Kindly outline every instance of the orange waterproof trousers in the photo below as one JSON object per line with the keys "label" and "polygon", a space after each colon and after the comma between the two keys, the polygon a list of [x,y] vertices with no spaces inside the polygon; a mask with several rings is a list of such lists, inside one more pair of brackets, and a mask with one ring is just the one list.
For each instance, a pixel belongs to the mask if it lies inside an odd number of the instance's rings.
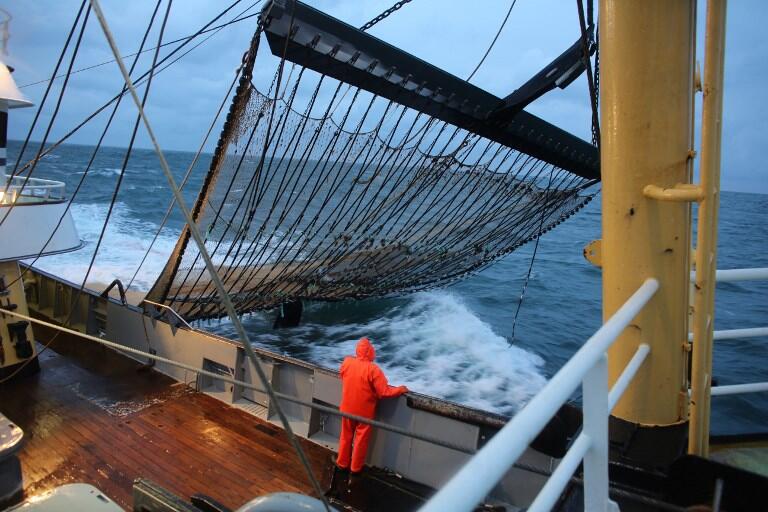
{"label": "orange waterproof trousers", "polygon": [[338,457],[336,463],[340,468],[349,469],[353,472],[361,472],[364,466],[369,442],[372,429],[371,425],[362,423],[346,418],[341,418],[341,433],[339,442]]}

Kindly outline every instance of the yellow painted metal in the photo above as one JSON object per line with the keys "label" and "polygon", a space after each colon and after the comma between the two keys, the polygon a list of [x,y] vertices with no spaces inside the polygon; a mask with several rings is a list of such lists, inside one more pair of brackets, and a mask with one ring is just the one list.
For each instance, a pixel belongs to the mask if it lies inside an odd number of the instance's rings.
{"label": "yellow painted metal", "polygon": [[598,268],[602,268],[602,241],[599,239],[592,241],[586,245],[583,251],[583,255],[585,259]]}
{"label": "yellow painted metal", "polygon": [[691,406],[689,440],[689,453],[708,457],[709,445],[710,392],[712,367],[712,349],[717,237],[717,224],[719,204],[723,88],[725,39],[726,0],[709,0],[707,7],[703,93],[700,183],[705,195],[698,208],[698,219],[694,297],[692,374],[691,379]]}
{"label": "yellow painted metal", "polygon": [[665,201],[672,201],[689,202],[700,201],[704,195],[702,187],[688,183],[685,184],[677,184],[670,188],[665,188],[654,185],[647,185],[643,190],[644,195],[648,198]]}
{"label": "yellow painted metal", "polygon": [[607,320],[648,277],[657,278],[661,285],[659,291],[609,351],[609,382],[614,383],[642,342],[652,347],[648,358],[614,410],[613,415],[630,422],[645,425],[672,425],[687,421],[687,357],[686,353],[690,234],[690,207],[689,203],[660,201],[646,197],[642,191],[650,183],[666,189],[690,181],[690,158],[693,118],[695,1],[645,0],[641,2],[618,0],[600,0],[601,81],[601,154],[603,227],[602,248],[603,276],[603,317]]}
{"label": "yellow painted metal", "polygon": [[[0,275],[6,286],[5,290],[8,294],[0,297],[4,308],[9,304],[16,304],[15,311],[28,316],[29,312],[18,263],[13,261],[0,262]],[[17,321],[14,317],[0,314],[0,343],[3,356],[0,362],[0,368],[14,366],[31,358],[22,359],[17,356],[14,342],[8,330],[8,324]],[[36,351],[31,324],[26,327],[27,338],[32,344],[33,358]]]}

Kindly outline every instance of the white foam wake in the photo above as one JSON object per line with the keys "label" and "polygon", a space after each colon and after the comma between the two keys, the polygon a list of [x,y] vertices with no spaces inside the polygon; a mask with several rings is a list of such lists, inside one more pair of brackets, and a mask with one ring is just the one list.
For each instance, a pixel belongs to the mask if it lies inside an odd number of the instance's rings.
{"label": "white foam wake", "polygon": [[490,325],[480,319],[454,294],[443,290],[416,294],[406,306],[369,323],[325,327],[326,335],[331,339],[342,337],[344,341],[331,344],[312,344],[310,359],[324,366],[336,368],[344,355],[353,353],[358,337],[369,335],[377,348],[377,361],[384,370],[392,384],[405,384],[415,391],[447,399],[481,409],[511,415],[531,399],[547,381],[541,371],[544,361],[537,355],[507,343],[506,339],[494,332]]}
{"label": "white foam wake", "polygon": [[[149,246],[158,227],[155,223],[138,220],[124,203],[117,203],[114,209],[96,260],[87,281],[107,284],[117,278],[127,285]],[[72,214],[80,239],[86,243],[82,249],[65,254],[42,257],[34,265],[76,283],[82,282],[101,230],[107,213],[107,204],[73,204]],[[175,244],[178,234],[165,229],[152,248],[133,285],[133,289],[140,291],[147,291],[161,271]]]}

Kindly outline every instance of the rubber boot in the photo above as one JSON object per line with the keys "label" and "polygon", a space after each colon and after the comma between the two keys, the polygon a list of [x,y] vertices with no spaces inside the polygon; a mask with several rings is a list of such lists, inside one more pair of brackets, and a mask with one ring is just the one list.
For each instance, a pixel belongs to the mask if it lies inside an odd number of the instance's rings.
{"label": "rubber boot", "polygon": [[355,490],[361,485],[362,479],[361,472],[354,472],[350,471],[348,480],[347,489],[347,493],[351,494]]}
{"label": "rubber boot", "polygon": [[329,487],[325,494],[327,497],[331,497],[333,498],[338,497],[341,492],[340,488],[346,483],[349,471],[348,469],[341,468],[334,463],[333,466]]}

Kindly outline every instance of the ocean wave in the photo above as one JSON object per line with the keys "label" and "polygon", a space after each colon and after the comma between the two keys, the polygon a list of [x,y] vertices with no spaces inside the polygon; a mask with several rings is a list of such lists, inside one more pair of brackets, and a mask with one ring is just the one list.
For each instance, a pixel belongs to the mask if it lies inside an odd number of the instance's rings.
{"label": "ocean wave", "polygon": [[[120,279],[126,286],[147,250],[158,227],[155,223],[140,220],[133,216],[129,207],[123,203],[116,203],[107,229],[93,267],[88,277],[88,282],[107,284],[116,279]],[[73,204],[71,211],[79,236],[86,243],[82,249],[68,253],[40,258],[34,265],[76,283],[82,282],[106,217],[108,204]],[[138,291],[147,291],[160,273],[176,242],[178,234],[165,229],[155,243],[133,284],[132,288]]]}
{"label": "ocean wave", "polygon": [[[108,177],[119,176],[123,170],[121,168],[91,168],[88,172],[88,176],[97,176]],[[83,175],[85,171],[80,170],[73,174]],[[126,174],[128,174],[131,169],[126,169]]]}
{"label": "ocean wave", "polygon": [[[393,385],[405,384],[412,390],[481,409],[508,415],[514,414],[544,386],[546,378],[543,372],[544,361],[540,356],[509,343],[471,310],[457,294],[444,291],[431,291],[414,294],[402,306],[386,309],[380,317],[360,323],[346,322],[341,311],[337,322],[326,324],[313,323],[311,307],[305,316],[307,322],[298,328],[257,335],[251,339],[260,346],[279,352],[285,351],[324,367],[337,369],[344,356],[353,354],[358,338],[369,336],[377,351],[377,361]],[[270,329],[266,314],[257,319],[246,319],[246,328],[253,333],[256,328]],[[213,328],[223,335],[234,335],[231,324],[224,322]],[[306,354],[296,354],[298,346],[306,347]]]}

